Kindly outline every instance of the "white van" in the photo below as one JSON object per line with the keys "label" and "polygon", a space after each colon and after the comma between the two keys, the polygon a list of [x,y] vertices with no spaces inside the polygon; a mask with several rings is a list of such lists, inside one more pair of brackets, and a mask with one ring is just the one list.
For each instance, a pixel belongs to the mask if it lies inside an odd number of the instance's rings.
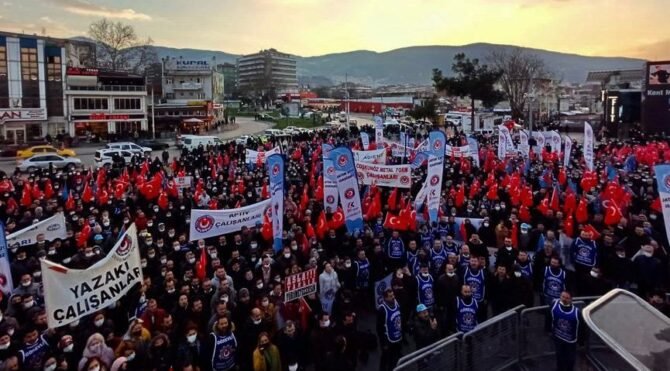
{"label": "white van", "polygon": [[182,148],[189,150],[197,149],[201,144],[203,147],[207,147],[209,145],[215,146],[223,144],[220,138],[213,136],[182,136]]}
{"label": "white van", "polygon": [[283,134],[282,130],[276,129],[266,129],[264,132],[265,135],[270,136],[277,136]]}

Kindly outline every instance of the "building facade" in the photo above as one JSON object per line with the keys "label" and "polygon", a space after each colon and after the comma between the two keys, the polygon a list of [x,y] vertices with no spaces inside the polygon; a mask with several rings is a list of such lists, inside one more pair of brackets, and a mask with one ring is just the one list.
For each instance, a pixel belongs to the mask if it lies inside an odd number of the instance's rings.
{"label": "building facade", "polygon": [[167,58],[163,60],[163,98],[173,104],[186,103],[190,101],[211,101],[219,103],[223,96],[225,87],[223,74],[215,69],[215,59],[207,60],[208,59],[198,60],[185,59],[181,58]]}
{"label": "building facade", "polygon": [[66,71],[66,88],[65,93],[68,116],[68,132],[70,136],[82,139],[96,137],[104,140],[131,135],[135,132],[148,131],[147,110],[147,93],[145,77],[121,72],[107,71],[89,68],[68,67]]}
{"label": "building facade", "polygon": [[88,43],[68,40],[0,32],[0,142],[4,144],[22,144],[42,141],[46,135],[54,135],[66,129],[67,106],[64,99],[66,65],[80,65],[91,62],[91,56],[95,56],[95,47]]}
{"label": "building facade", "polygon": [[243,56],[237,60],[237,88],[242,92],[251,95],[270,95],[275,97],[291,93],[298,93],[297,66],[296,59],[292,56],[288,54],[282,53],[274,49],[267,49],[254,54]]}
{"label": "building facade", "polygon": [[225,83],[224,88],[224,95],[226,99],[230,99],[236,94],[237,88],[237,69],[235,64],[227,63],[217,65],[217,71],[223,74]]}

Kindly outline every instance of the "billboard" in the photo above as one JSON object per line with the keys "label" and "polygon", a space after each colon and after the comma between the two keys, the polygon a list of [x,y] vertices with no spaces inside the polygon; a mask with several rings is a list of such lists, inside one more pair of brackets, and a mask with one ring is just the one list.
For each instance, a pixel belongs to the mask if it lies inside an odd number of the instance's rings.
{"label": "billboard", "polygon": [[180,58],[178,59],[172,58],[174,59],[168,59],[165,63],[165,70],[184,71],[211,71],[212,68],[209,60],[184,59]]}
{"label": "billboard", "polygon": [[646,66],[645,83],[642,99],[642,123],[644,130],[653,133],[670,133],[670,61],[665,61],[661,62],[648,62]]}

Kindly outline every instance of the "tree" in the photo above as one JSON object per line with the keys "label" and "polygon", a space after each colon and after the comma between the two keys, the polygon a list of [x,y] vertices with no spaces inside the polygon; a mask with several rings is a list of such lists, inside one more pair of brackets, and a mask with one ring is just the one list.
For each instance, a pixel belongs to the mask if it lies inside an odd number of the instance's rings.
{"label": "tree", "polygon": [[534,84],[533,79],[541,80],[551,78],[551,74],[547,70],[544,61],[537,55],[528,53],[519,47],[508,51],[505,50],[495,51],[490,54],[489,59],[494,66],[503,72],[500,80],[500,84],[510,105],[513,119],[525,117],[526,107],[528,96]]}
{"label": "tree", "polygon": [[152,45],[153,41],[149,36],[147,39],[141,40],[134,30],[133,26],[124,24],[120,22],[113,22],[104,18],[100,20],[92,23],[89,27],[89,36],[97,43],[97,62],[98,66],[115,70],[123,70],[134,73],[143,73],[146,67],[153,63],[158,63],[158,57]]}
{"label": "tree", "polygon": [[466,58],[465,54],[459,53],[454,58],[454,62],[452,65],[452,70],[456,76],[450,77],[445,77],[440,69],[433,69],[433,80],[435,88],[439,92],[445,92],[451,96],[457,96],[461,98],[468,97],[471,101],[471,123],[473,130],[475,123],[475,100],[481,100],[484,107],[491,108],[503,99],[503,94],[494,87],[502,75],[502,71],[490,68],[486,65],[480,65],[478,59],[472,59]]}
{"label": "tree", "polygon": [[408,112],[409,116],[417,120],[428,120],[435,125],[436,121],[435,118],[438,105],[437,98],[434,96],[425,100],[421,106],[416,106],[412,110]]}

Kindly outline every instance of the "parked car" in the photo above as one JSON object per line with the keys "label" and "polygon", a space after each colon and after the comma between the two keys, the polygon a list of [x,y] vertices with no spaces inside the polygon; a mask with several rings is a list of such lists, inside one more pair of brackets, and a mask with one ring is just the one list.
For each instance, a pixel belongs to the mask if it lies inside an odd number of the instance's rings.
{"label": "parked car", "polygon": [[162,150],[167,149],[169,148],[169,144],[164,142],[162,142],[152,139],[141,139],[137,141],[136,140],[136,144],[142,147],[145,147],[150,148],[153,150]]}
{"label": "parked car", "polygon": [[238,145],[246,145],[249,139],[251,139],[252,138],[248,135],[243,135],[239,137],[238,136],[235,140],[235,143]]}
{"label": "parked car", "polygon": [[126,164],[132,160],[133,155],[130,151],[126,151],[114,149],[101,149],[96,151],[94,157],[95,168],[97,169],[103,167],[109,168],[114,166],[114,157],[117,153],[123,158]]}
{"label": "parked car", "polygon": [[189,150],[195,149],[201,145],[205,147],[209,145],[215,146],[223,144],[220,138],[216,136],[197,136],[194,135],[190,136],[182,136],[182,148]]}
{"label": "parked car", "polygon": [[110,149],[124,150],[129,151],[134,154],[141,156],[147,155],[151,155],[152,149],[148,147],[144,147],[134,143],[130,142],[115,142],[113,143],[108,143],[105,148]]}
{"label": "parked car", "polygon": [[40,169],[48,169],[51,163],[55,169],[64,169],[70,171],[81,166],[81,160],[77,158],[60,156],[56,154],[46,154],[44,155],[36,155],[21,162],[18,166],[18,170],[31,172]]}
{"label": "parked car", "polygon": [[64,157],[73,157],[77,155],[74,150],[67,148],[60,149],[49,145],[41,145],[37,146],[30,147],[26,149],[21,150],[17,150],[16,157],[23,158],[29,158],[35,155],[40,154],[47,154],[45,153],[53,154],[57,154]]}

